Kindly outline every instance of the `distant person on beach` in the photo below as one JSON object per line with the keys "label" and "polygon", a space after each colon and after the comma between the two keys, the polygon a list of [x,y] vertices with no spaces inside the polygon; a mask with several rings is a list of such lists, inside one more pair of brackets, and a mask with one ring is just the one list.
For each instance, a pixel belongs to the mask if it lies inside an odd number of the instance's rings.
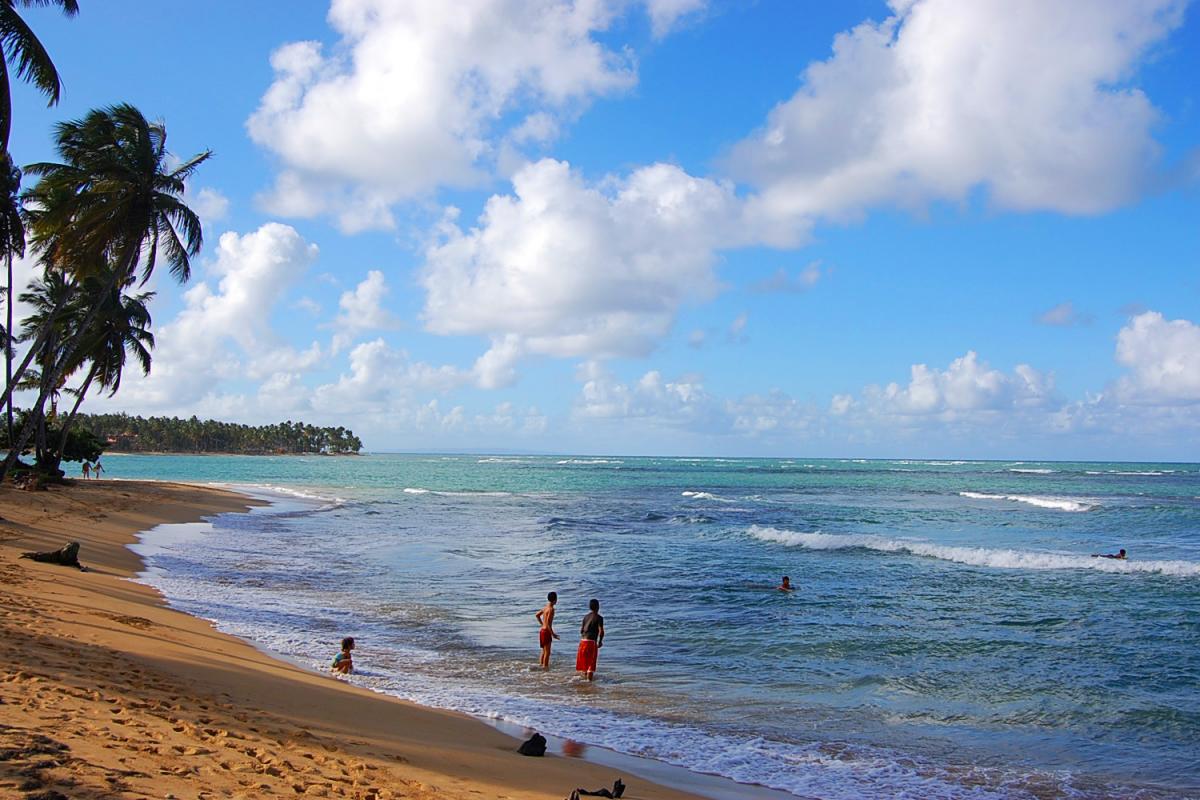
{"label": "distant person on beach", "polygon": [[104,470],[100,463],[98,459],[97,462],[92,466],[91,470],[94,478],[99,479],[100,473]]}
{"label": "distant person on beach", "polygon": [[580,630],[581,640],[577,655],[576,670],[583,673],[588,681],[593,681],[596,669],[599,649],[602,645],[605,633],[603,617],[599,613],[599,599],[592,598],[589,602],[589,612],[583,619]]}
{"label": "distant person on beach", "polygon": [[342,650],[334,659],[331,667],[333,671],[343,674],[348,674],[353,672],[352,652],[355,647],[355,641],[353,637],[347,637],[342,640]]}
{"label": "distant person on beach", "polygon": [[1119,560],[1126,560],[1127,556],[1124,547],[1114,554],[1092,554],[1092,557],[1096,557]]}
{"label": "distant person on beach", "polygon": [[794,587],[790,584],[790,577],[785,575],[782,578],[781,584],[776,588],[780,591],[785,592],[790,592],[794,591]]}
{"label": "distant person on beach", "polygon": [[82,465],[82,475],[85,480],[90,478],[91,467],[88,461],[84,461]]}
{"label": "distant person on beach", "polygon": [[541,650],[539,665],[544,669],[549,669],[552,644],[552,640],[561,638],[553,630],[553,621],[555,613],[555,606],[558,598],[556,592],[550,591],[547,596],[547,604],[534,615],[540,625],[539,634],[539,643]]}

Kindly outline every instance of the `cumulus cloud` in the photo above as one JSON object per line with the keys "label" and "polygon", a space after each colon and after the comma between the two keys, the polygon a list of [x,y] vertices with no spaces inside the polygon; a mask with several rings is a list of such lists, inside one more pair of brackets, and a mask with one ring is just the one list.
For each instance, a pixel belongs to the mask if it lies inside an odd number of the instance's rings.
{"label": "cumulus cloud", "polygon": [[952,361],[946,369],[932,368],[923,363],[911,366],[909,383],[904,385],[893,382],[882,387],[870,386],[865,389],[861,400],[855,401],[839,396],[834,398],[832,408],[843,415],[853,407],[874,415],[915,416],[950,416],[982,412],[1044,407],[1052,400],[1053,378],[1027,365],[1018,365],[1011,374],[994,369],[979,359],[975,351],[968,351],[965,355]]}
{"label": "cumulus cloud", "polygon": [[1022,211],[1049,210],[1073,214],[1100,213],[1132,200],[1146,187],[1159,150],[1151,134],[1159,114],[1143,92],[1128,82],[1148,50],[1182,22],[1185,0],[1072,0],[1048,3],[1037,0],[891,0],[892,16],[881,22],[865,22],[835,38],[832,57],[807,67],[799,91],[772,110],[763,128],[733,147],[728,163],[735,174],[757,188],[756,212],[773,219],[847,218],[881,203],[918,208],[934,201],[962,201],[982,186],[995,207]]}
{"label": "cumulus cloud", "polygon": [[1072,302],[1068,301],[1057,305],[1036,316],[1035,320],[1040,324],[1055,327],[1070,327],[1090,324],[1093,320],[1091,315],[1076,310]]}
{"label": "cumulus cloud", "polygon": [[707,392],[697,377],[685,377],[674,381],[666,380],[659,371],[649,371],[636,381],[628,384],[621,382],[608,372],[598,362],[588,362],[581,367],[582,386],[573,409],[573,415],[577,418],[600,420],[652,420],[664,425],[706,429],[729,427],[723,419],[725,412],[720,403]]}
{"label": "cumulus cloud", "polygon": [[[398,3],[387,0],[333,0],[328,20],[341,39],[331,55],[318,42],[295,42],[279,48],[271,58],[275,79],[246,125],[252,138],[278,156],[283,167],[274,188],[263,198],[268,209],[281,214],[307,216],[333,211],[347,232],[392,225],[391,204],[444,186],[474,186],[486,178],[497,140],[510,132],[518,140],[543,140],[554,135],[558,125],[593,97],[627,89],[637,80],[628,54],[605,47],[594,37],[608,28],[625,3],[554,0],[482,0],[465,5],[428,0]],[[694,3],[654,3],[658,19],[671,23]]]}
{"label": "cumulus cloud", "polygon": [[577,376],[582,385],[571,412],[575,419],[591,422],[617,422],[721,437],[738,436],[756,438],[803,435],[810,431],[820,415],[815,409],[778,390],[732,398],[721,398],[709,393],[699,375],[684,375],[672,380],[665,378],[659,370],[648,371],[635,381],[623,383],[597,362],[585,362],[580,368]]}
{"label": "cumulus cloud", "polygon": [[1185,319],[1167,321],[1160,312],[1148,311],[1132,318],[1117,334],[1116,360],[1131,371],[1117,383],[1116,394],[1121,401],[1141,405],[1176,405],[1200,403],[1200,325]]}
{"label": "cumulus cloud", "polygon": [[469,382],[470,374],[448,366],[435,367],[425,363],[412,361],[406,351],[391,348],[382,338],[356,345],[349,353],[349,372],[341,375],[337,381],[317,387],[314,393],[314,408],[343,412],[376,411],[412,405],[412,399],[421,391],[445,392]]}
{"label": "cumulus cloud", "polygon": [[448,217],[437,240],[429,247],[421,281],[428,294],[422,317],[433,333],[488,336],[493,350],[484,358],[490,374],[502,378],[523,355],[596,358],[646,355],[669,330],[681,305],[713,297],[719,286],[713,271],[717,248],[744,240],[754,232],[739,219],[740,205],[729,185],[690,176],[674,165],[656,164],[638,169],[626,177],[611,177],[591,186],[565,163],[545,158],[522,169],[513,177],[513,194],[491,196],[476,226],[465,230]]}
{"label": "cumulus cloud", "polygon": [[373,330],[384,330],[397,327],[399,320],[383,306],[383,301],[389,292],[383,272],[376,270],[370,270],[366,278],[357,285],[355,289],[343,292],[339,300],[339,313],[333,324],[337,330],[332,345],[335,352],[344,349],[350,342],[356,333]]}
{"label": "cumulus cloud", "polygon": [[316,342],[301,350],[281,340],[270,327],[269,314],[286,291],[300,279],[318,255],[318,247],[305,241],[292,227],[270,222],[250,234],[226,233],[220,237],[214,258],[204,269],[218,283],[214,288],[208,280],[195,285],[184,294],[184,310],[157,331],[152,375],[123,384],[122,400],[132,406],[148,410],[185,407],[212,393],[219,382],[244,378],[263,380],[276,374],[308,371],[320,361],[321,349]]}

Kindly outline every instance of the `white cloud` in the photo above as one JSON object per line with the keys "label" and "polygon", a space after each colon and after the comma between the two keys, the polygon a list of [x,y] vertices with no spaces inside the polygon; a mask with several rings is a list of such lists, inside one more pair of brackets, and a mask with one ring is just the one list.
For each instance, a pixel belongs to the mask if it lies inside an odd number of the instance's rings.
{"label": "white cloud", "polygon": [[1200,403],[1200,325],[1184,319],[1167,321],[1160,312],[1148,311],[1132,318],[1117,334],[1116,361],[1132,371],[1117,383],[1116,396],[1124,402],[1141,405],[1172,405]]}
{"label": "white cloud", "polygon": [[657,37],[665,36],[683,19],[697,14],[703,11],[707,5],[707,0],[646,0],[646,5],[651,21],[653,33]]}
{"label": "white cloud", "polygon": [[389,295],[388,283],[380,270],[371,270],[353,290],[343,292],[336,305],[341,309],[334,324],[344,331],[350,332],[391,329],[399,323],[395,316],[383,306],[384,297]]}
{"label": "white cloud", "polygon": [[[43,272],[42,265],[28,248],[26,254],[21,257],[13,259],[13,322],[14,334],[19,334],[21,330],[21,323],[33,310],[31,306],[20,299],[20,295],[27,292],[30,284],[33,280],[42,278]],[[6,316],[0,322],[7,325],[7,307],[1,312]],[[4,280],[7,287],[7,275]]]}
{"label": "white cloud", "polygon": [[429,247],[422,282],[428,293],[423,315],[428,329],[438,334],[488,335],[496,352],[488,357],[488,372],[499,376],[523,355],[597,358],[646,355],[669,330],[681,305],[710,298],[719,288],[713,270],[716,248],[742,241],[754,233],[739,220],[740,206],[729,185],[692,177],[673,165],[657,164],[638,169],[626,178],[609,177],[597,185],[589,185],[563,162],[545,159],[522,168],[513,178],[514,194],[490,197],[476,227],[464,231],[450,218],[445,222],[440,239]]}
{"label": "white cloud", "polygon": [[627,89],[637,80],[629,55],[602,46],[593,36],[606,30],[624,3],[599,0],[481,0],[468,4],[445,3],[441,0],[333,0],[328,20],[341,39],[332,54],[325,54],[318,42],[296,42],[280,48],[271,57],[276,79],[247,123],[251,137],[280,157],[283,170],[264,203],[276,213],[305,216],[334,211],[345,231],[391,226],[390,204],[445,186],[470,186],[484,180],[507,125],[518,139],[544,139],[592,97]]}
{"label": "white cloud", "polygon": [[1040,324],[1055,327],[1070,327],[1089,324],[1093,321],[1091,315],[1076,310],[1072,302],[1068,301],[1059,304],[1036,316],[1035,320]]}
{"label": "white cloud", "polygon": [[220,238],[213,261],[205,266],[209,275],[218,280],[215,290],[208,281],[196,284],[184,294],[184,310],[157,331],[152,374],[145,379],[138,377],[122,385],[122,403],[145,410],[189,408],[216,392],[220,382],[248,378],[261,381],[279,373],[303,372],[312,368],[320,361],[321,349],[315,342],[302,351],[282,341],[270,328],[269,315],[286,290],[296,283],[317,257],[317,246],[306,242],[292,227],[271,222],[249,234],[225,233]]}
{"label": "white cloud", "polygon": [[583,384],[573,410],[574,417],[596,420],[605,419],[616,420],[649,419],[664,425],[701,428],[728,427],[719,422],[724,413],[719,403],[705,390],[698,378],[684,378],[674,381],[666,381],[659,371],[649,371],[632,384],[621,383],[598,363],[590,362],[581,369]]}
{"label": "white cloud", "polygon": [[[977,412],[1004,411],[1045,406],[1052,400],[1053,378],[1025,365],[1018,365],[1011,374],[991,368],[972,351],[968,351],[965,355],[955,360],[944,370],[921,364],[912,365],[909,384],[902,386],[894,382],[882,387],[868,386],[857,406],[871,414],[907,416],[952,416]],[[845,410],[849,407],[844,398],[835,397],[833,407]]]}
{"label": "white cloud", "polygon": [[1075,214],[1098,213],[1128,202],[1146,187],[1159,150],[1151,134],[1159,115],[1143,92],[1127,83],[1149,48],[1163,38],[1182,21],[1185,0],[974,0],[891,0],[893,15],[881,23],[867,21],[835,38],[831,57],[806,68],[801,89],[771,112],[763,128],[734,147],[729,163],[735,173],[760,189],[753,201],[756,213],[770,219],[804,222],[817,218],[847,218],[881,203],[919,208],[932,201],[962,201],[982,186],[996,207],[1025,211],[1050,210]]}
{"label": "white cloud", "polygon": [[313,404],[315,408],[344,416],[349,413],[390,411],[415,408],[418,393],[425,391],[445,392],[469,382],[470,374],[448,366],[437,367],[411,360],[406,352],[392,348],[382,338],[356,345],[349,353],[349,373],[342,374],[337,381],[319,386],[313,391]]}
{"label": "white cloud", "polygon": [[225,219],[228,214],[230,203],[229,198],[219,191],[208,187],[202,187],[196,193],[194,198],[188,198],[188,204],[206,225]]}

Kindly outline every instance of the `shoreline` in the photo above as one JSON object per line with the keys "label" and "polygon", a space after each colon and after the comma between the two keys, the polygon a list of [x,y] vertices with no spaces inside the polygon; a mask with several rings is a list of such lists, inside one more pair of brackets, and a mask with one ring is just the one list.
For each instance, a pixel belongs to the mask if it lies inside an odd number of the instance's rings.
{"label": "shoreline", "polygon": [[[609,751],[614,758],[527,758],[516,754],[517,739],[487,722],[455,712],[420,706],[316,673],[217,630],[212,623],[171,608],[159,592],[135,579],[148,566],[133,549],[147,532],[160,525],[203,522],[222,513],[245,513],[265,503],[247,493],[187,483],[100,479],[33,493],[0,486],[0,628],[10,653],[27,653],[0,672],[0,745],[29,755],[27,760],[0,762],[0,787],[74,792],[103,789],[125,796],[163,796],[163,791],[253,797],[272,792],[361,798],[502,796],[520,800],[563,798],[574,788],[610,786],[619,774],[629,787],[625,797],[671,800],[704,797],[779,798],[785,794]],[[87,572],[17,559],[21,551],[55,549],[77,539]]]}

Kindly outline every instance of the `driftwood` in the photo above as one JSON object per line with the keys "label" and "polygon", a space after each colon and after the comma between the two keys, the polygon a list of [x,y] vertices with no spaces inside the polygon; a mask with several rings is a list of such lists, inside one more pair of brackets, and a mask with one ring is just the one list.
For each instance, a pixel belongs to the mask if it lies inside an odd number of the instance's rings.
{"label": "driftwood", "polygon": [[26,552],[21,554],[21,558],[27,558],[39,562],[75,567],[84,571],[85,567],[77,560],[80,547],[80,542],[72,542],[55,551],[37,552]]}
{"label": "driftwood", "polygon": [[582,788],[575,789],[570,796],[569,800],[576,800],[583,796],[592,796],[608,798],[621,798],[626,788],[624,783],[618,778],[615,782],[612,790],[605,788],[593,791],[586,790]]}

